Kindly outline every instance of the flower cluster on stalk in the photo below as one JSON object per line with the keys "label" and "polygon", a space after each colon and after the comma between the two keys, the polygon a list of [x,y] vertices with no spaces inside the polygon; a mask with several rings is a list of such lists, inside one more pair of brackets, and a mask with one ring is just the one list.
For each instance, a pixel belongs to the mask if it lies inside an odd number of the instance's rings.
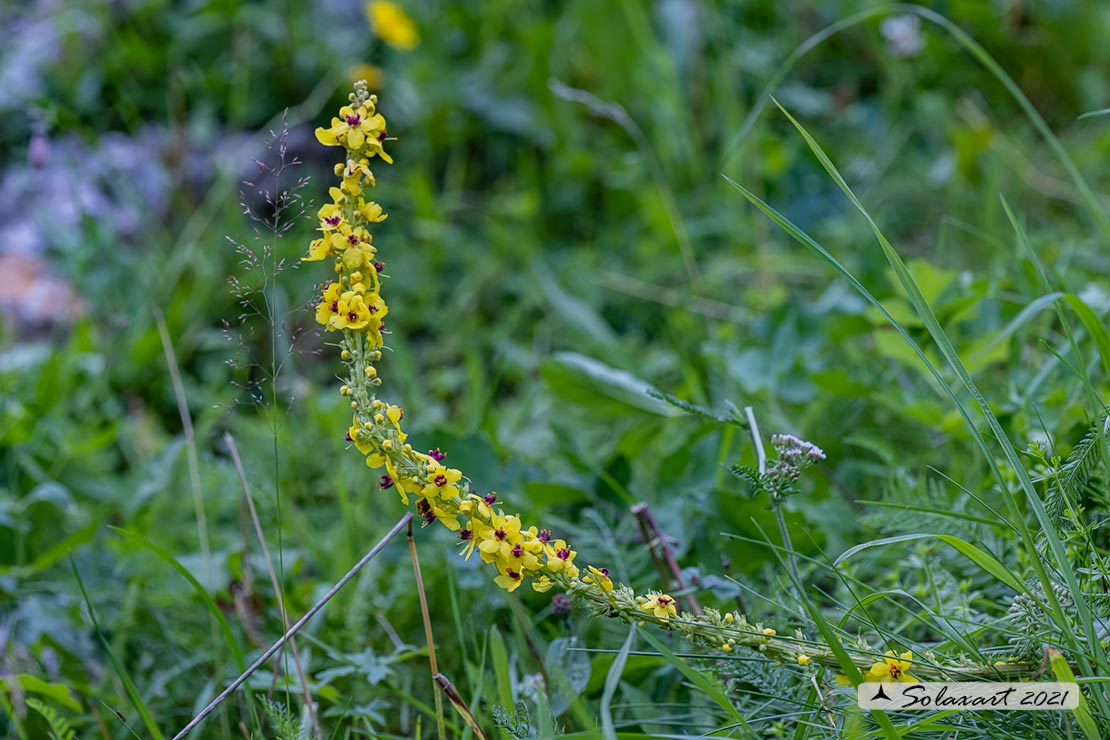
{"label": "flower cluster on stalk", "polygon": [[[376,398],[382,381],[376,368],[388,333],[384,320],[390,311],[382,295],[383,279],[388,277],[370,229],[388,218],[379,204],[369,199],[366,191],[377,184],[370,165],[375,159],[393,163],[384,146],[388,140],[386,122],[362,80],[328,127],[315,130],[319,143],[344,149],[344,159],[333,168],[339,184],[330,188],[331,201],[318,210],[320,236],[313,240],[303,261],[331,260],[335,277],[323,286],[315,317],[327,332],[338,334],[346,376],[339,392],[349,400],[353,418],[345,439],[364,456],[367,466],[379,471],[379,489],[395,491],[405,506],[413,502],[425,526],[438,522],[457,533],[460,555],[468,560],[475,555],[496,569],[495,584],[511,593],[527,582],[539,593],[557,587],[567,595],[553,600],[553,610],[564,613],[571,601],[598,614],[638,623],[659,625],[727,655],[739,644],[773,659],[805,667],[812,662],[835,666],[839,662],[829,647],[806,641],[801,633],[784,640],[774,629],[750,622],[740,613],[706,608],[702,615],[680,610],[674,597],[654,590],[639,596],[630,587],[614,582],[608,569],[576,563],[577,552],[567,542],[508,513],[496,492],[479,493],[461,471],[445,463],[447,455],[437,447],[422,453],[414,448],[403,429],[404,409]],[[771,441],[779,456],[762,485],[780,493],[792,489],[802,470],[826,457],[818,447],[790,435],[775,435]],[[852,661],[872,679],[909,681],[910,654],[888,655],[881,663],[872,661],[873,652],[862,640]]]}
{"label": "flower cluster on stalk", "polygon": [[[379,488],[395,490],[406,506],[412,497],[425,526],[437,521],[457,533],[462,555],[468,559],[475,553],[498,570],[493,582],[511,592],[527,581],[539,592],[580,579],[575,550],[564,540],[534,526],[525,526],[517,515],[505,512],[495,492],[479,495],[459,470],[444,463],[447,455],[437,448],[422,453],[409,444],[402,428],[403,408],[377,399],[376,390],[381,383],[375,363],[381,360],[386,331],[384,320],[390,311],[381,293],[385,264],[379,257],[370,229],[387,218],[381,206],[367,197],[367,190],[377,185],[370,164],[375,158],[391,164],[392,160],[383,147],[388,138],[385,119],[377,111],[377,98],[369,94],[365,83],[356,83],[355,90],[328,128],[318,128],[315,135],[321,144],[344,148],[345,159],[334,168],[340,183],[330,189],[331,201],[318,210],[320,236],[313,240],[303,261],[333,260],[335,278],[323,287],[315,318],[329,332],[339,333],[347,376],[339,392],[350,399],[353,418],[345,438],[364,456],[369,467],[381,470]],[[587,576],[583,581],[603,593],[612,589],[611,580]]]}

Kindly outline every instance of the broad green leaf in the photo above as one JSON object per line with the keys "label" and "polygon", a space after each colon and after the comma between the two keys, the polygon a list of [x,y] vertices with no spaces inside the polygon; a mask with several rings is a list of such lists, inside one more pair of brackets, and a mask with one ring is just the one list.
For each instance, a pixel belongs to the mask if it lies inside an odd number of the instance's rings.
{"label": "broad green leaf", "polygon": [[12,685],[18,683],[22,691],[26,693],[32,693],[47,697],[61,705],[76,712],[82,712],[82,707],[69,686],[59,683],[49,683],[29,674],[20,674],[12,676],[7,676],[2,679],[8,686],[8,691],[12,692]]}

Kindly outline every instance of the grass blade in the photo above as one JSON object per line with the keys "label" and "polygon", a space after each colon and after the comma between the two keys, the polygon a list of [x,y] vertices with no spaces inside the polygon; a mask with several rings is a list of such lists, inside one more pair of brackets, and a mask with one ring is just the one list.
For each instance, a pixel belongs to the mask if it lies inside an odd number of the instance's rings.
{"label": "grass blade", "polygon": [[164,736],[159,729],[133,682],[112,650],[98,623],[94,607],[89,597],[75,562],[71,554],[69,558],[72,569],[98,639],[105,651],[114,671],[123,685],[128,696],[151,736],[156,740],[164,740]]}
{"label": "grass blade", "polygon": [[626,662],[633,645],[638,627],[634,624],[630,629],[622,647],[614,659],[606,678],[600,706],[600,713],[602,734],[606,740],[616,740],[617,736],[611,713],[611,702],[621,679]]}

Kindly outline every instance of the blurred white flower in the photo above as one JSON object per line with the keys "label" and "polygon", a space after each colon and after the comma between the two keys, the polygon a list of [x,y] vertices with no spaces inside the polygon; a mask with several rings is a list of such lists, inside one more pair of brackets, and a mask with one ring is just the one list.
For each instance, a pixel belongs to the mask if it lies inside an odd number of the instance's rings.
{"label": "blurred white flower", "polygon": [[915,15],[903,14],[885,18],[881,24],[880,31],[886,41],[889,52],[895,56],[904,57],[914,57],[924,48],[924,41],[921,35],[921,22],[919,17]]}

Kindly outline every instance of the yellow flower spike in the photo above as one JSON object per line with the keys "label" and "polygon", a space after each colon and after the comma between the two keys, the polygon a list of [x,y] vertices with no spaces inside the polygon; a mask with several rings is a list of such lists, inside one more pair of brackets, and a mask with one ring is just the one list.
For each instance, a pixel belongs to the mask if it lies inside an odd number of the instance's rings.
{"label": "yellow flower spike", "polygon": [[667,594],[656,592],[649,592],[647,596],[639,606],[639,610],[652,614],[656,617],[665,619],[673,617],[677,617],[677,609],[675,605],[675,600]]}

